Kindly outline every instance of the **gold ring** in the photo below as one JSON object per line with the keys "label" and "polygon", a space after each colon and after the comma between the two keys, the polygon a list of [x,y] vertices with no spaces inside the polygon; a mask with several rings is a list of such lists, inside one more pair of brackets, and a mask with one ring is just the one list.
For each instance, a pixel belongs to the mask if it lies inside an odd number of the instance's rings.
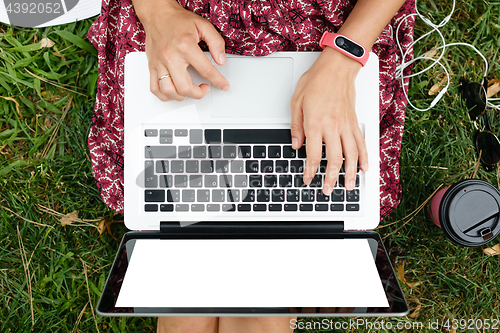
{"label": "gold ring", "polygon": [[171,75],[169,74],[164,74],[166,75],[162,75],[161,78],[160,76],[158,80],[160,81],[165,78],[171,77]]}

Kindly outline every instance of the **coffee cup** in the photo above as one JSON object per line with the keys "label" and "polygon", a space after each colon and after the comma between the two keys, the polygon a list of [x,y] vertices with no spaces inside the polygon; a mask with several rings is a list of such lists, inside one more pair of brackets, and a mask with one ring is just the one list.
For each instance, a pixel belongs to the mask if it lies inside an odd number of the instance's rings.
{"label": "coffee cup", "polygon": [[429,212],[434,223],[441,228],[448,238],[457,244],[468,247],[474,247],[483,245],[493,240],[500,232],[500,193],[497,188],[485,181],[474,179],[468,179],[456,183],[449,187],[443,188],[434,194],[429,208]]}

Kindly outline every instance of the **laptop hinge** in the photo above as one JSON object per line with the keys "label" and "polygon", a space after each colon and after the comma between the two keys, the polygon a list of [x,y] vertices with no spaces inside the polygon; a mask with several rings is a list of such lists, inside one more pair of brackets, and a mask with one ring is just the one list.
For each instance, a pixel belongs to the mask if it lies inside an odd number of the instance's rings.
{"label": "laptop hinge", "polygon": [[242,235],[246,236],[263,234],[268,235],[279,235],[283,236],[290,235],[323,234],[338,234],[344,232],[344,221],[314,222],[307,221],[299,222],[265,222],[259,221],[251,222],[248,221],[244,222],[200,222],[192,224],[183,227],[179,222],[160,222],[160,233],[172,234],[213,235]]}

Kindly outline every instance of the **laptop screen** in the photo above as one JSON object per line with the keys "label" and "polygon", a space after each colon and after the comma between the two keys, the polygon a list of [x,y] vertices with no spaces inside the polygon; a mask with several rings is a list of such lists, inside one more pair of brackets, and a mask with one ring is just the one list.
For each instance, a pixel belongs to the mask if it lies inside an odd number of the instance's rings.
{"label": "laptop screen", "polygon": [[251,315],[281,315],[318,313],[322,316],[398,315],[407,311],[407,307],[377,233],[364,233],[347,233],[341,237],[308,234],[304,237],[280,238],[270,235],[263,235],[259,238],[208,236],[166,238],[157,233],[151,233],[146,237],[141,233],[134,233],[124,238],[98,308],[102,315],[125,315],[129,316],[191,314],[222,315],[232,314]]}

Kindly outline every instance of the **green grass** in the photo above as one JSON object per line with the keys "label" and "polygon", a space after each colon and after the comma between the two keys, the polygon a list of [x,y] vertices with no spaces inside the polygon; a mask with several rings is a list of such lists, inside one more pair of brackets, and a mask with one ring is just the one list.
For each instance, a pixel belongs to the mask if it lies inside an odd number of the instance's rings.
{"label": "green grass", "polygon": [[[93,227],[62,226],[59,216],[46,212],[43,206],[65,215],[77,210],[81,219],[122,220],[102,203],[93,179],[87,145],[87,138],[93,110],[97,76],[97,59],[84,38],[92,20],[43,29],[23,29],[0,25],[0,96],[13,98],[19,105],[19,112],[14,101],[0,98],[0,331],[5,332],[95,332],[97,324],[101,332],[146,332],[155,330],[155,318],[106,318],[93,316],[89,302],[89,296],[94,309],[118,246],[118,240],[127,230],[120,224],[113,224],[111,228],[113,235],[101,234]],[[464,75],[471,80],[481,80],[482,62],[470,49],[454,47],[446,53],[445,62],[452,75],[452,84],[444,99],[430,112],[419,112],[408,108],[401,156],[402,202],[393,214],[382,222],[380,231],[395,267],[405,263],[405,277],[408,283],[420,283],[417,287],[402,286],[413,312],[420,306],[417,318],[392,319],[392,323],[455,319],[500,318],[500,257],[487,257],[480,248],[472,249],[455,246],[431,223],[425,208],[408,218],[409,214],[425,201],[440,184],[448,185],[474,175],[477,158],[471,140],[474,129],[457,94],[458,79]],[[460,0],[453,18],[443,30],[448,42],[465,41],[472,43],[488,57],[491,66],[490,75],[498,77],[500,57],[500,3],[489,1],[468,1]],[[421,86],[420,90],[412,90],[411,100],[423,107],[433,99],[426,94],[431,86],[439,80],[441,71],[437,68],[412,81],[412,87]],[[418,8],[436,22],[447,16],[451,1],[447,0],[436,6],[432,1],[421,1]],[[487,173],[480,168],[476,177],[500,186],[496,172]],[[416,48],[416,54],[438,45],[434,34]],[[56,42],[52,48],[39,49],[39,42],[45,36]],[[491,111],[494,129],[500,133],[500,116]],[[416,35],[421,35],[427,28],[417,20]],[[321,329],[296,330],[306,332],[326,331]],[[29,261],[27,278],[24,261]],[[60,86],[44,82],[40,77]],[[499,238],[490,245],[500,244]]]}

